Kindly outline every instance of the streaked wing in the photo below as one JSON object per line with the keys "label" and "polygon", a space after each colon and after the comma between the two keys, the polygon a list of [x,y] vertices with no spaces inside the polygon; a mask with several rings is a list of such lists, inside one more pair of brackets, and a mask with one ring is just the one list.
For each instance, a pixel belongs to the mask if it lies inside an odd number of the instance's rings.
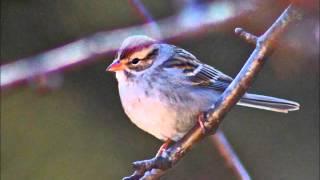
{"label": "streaked wing", "polygon": [[198,59],[187,51],[180,48],[174,47],[175,48],[175,52],[172,58],[171,58],[162,64],[163,69],[164,68],[172,68],[181,69],[184,74],[187,78],[184,80],[187,80],[186,84],[191,84],[191,85],[200,87],[209,88],[219,91],[224,91],[232,81],[233,79],[230,77],[217,70],[210,66],[206,64],[201,63]]}
{"label": "streaked wing", "polygon": [[230,77],[217,70],[210,66],[205,64],[202,64],[197,71],[197,69],[195,69],[195,73],[189,75],[189,80],[195,84],[193,85],[209,88],[211,88],[218,91],[222,91],[223,92],[229,85],[232,81],[233,79]]}

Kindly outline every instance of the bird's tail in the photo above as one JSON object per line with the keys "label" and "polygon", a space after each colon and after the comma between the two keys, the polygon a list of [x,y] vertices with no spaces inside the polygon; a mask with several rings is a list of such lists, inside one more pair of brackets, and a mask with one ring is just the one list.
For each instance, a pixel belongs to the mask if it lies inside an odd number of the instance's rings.
{"label": "bird's tail", "polygon": [[287,112],[292,111],[299,110],[300,106],[299,103],[283,99],[267,96],[252,94],[247,93],[247,94],[244,95],[237,104],[238,105],[256,108],[266,110],[284,113],[289,113]]}

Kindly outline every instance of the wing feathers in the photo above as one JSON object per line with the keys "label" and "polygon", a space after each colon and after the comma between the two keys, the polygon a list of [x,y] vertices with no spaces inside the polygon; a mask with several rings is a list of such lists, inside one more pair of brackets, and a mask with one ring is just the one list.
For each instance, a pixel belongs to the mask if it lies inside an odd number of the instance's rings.
{"label": "wing feathers", "polygon": [[226,75],[212,67],[206,64],[201,63],[198,59],[190,53],[180,48],[175,47],[175,52],[171,58],[164,62],[161,66],[161,67],[166,68],[172,68],[181,69],[184,74],[185,78],[186,82],[186,84],[190,84],[190,83],[195,86],[211,88],[216,90],[219,91],[224,91],[232,81],[232,78]]}

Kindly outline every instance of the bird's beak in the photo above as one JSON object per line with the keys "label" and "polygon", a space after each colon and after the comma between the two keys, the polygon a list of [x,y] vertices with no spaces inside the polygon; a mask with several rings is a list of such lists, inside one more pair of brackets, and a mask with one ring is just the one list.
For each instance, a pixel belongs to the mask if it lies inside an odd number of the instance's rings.
{"label": "bird's beak", "polygon": [[119,60],[117,59],[113,61],[106,69],[106,71],[113,72],[119,71],[124,69],[125,68],[124,64]]}

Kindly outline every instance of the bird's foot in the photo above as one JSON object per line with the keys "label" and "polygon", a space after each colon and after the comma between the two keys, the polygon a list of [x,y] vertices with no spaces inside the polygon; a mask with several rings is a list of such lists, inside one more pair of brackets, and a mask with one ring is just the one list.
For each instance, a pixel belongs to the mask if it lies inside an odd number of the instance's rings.
{"label": "bird's foot", "polygon": [[167,156],[163,156],[159,155],[161,156],[155,156],[154,158],[146,160],[138,161],[137,161],[133,163],[133,167],[135,170],[133,174],[131,176],[123,178],[122,180],[139,180],[156,179],[160,179],[160,178],[164,173],[166,170],[172,167],[172,163],[168,158]]}
{"label": "bird's foot", "polygon": [[171,139],[167,139],[161,146],[158,151],[155,157],[151,159],[139,161],[137,161],[133,163],[133,167],[135,170],[133,174],[131,176],[123,178],[122,180],[134,180],[159,179],[164,174],[165,170],[171,168],[172,164],[171,162],[168,158],[167,154],[162,152],[167,150],[172,143],[173,142]]}
{"label": "bird's foot", "polygon": [[200,113],[198,116],[197,121],[204,135],[205,134],[206,134],[208,130],[205,126],[205,124],[204,124],[206,121],[206,113]]}

